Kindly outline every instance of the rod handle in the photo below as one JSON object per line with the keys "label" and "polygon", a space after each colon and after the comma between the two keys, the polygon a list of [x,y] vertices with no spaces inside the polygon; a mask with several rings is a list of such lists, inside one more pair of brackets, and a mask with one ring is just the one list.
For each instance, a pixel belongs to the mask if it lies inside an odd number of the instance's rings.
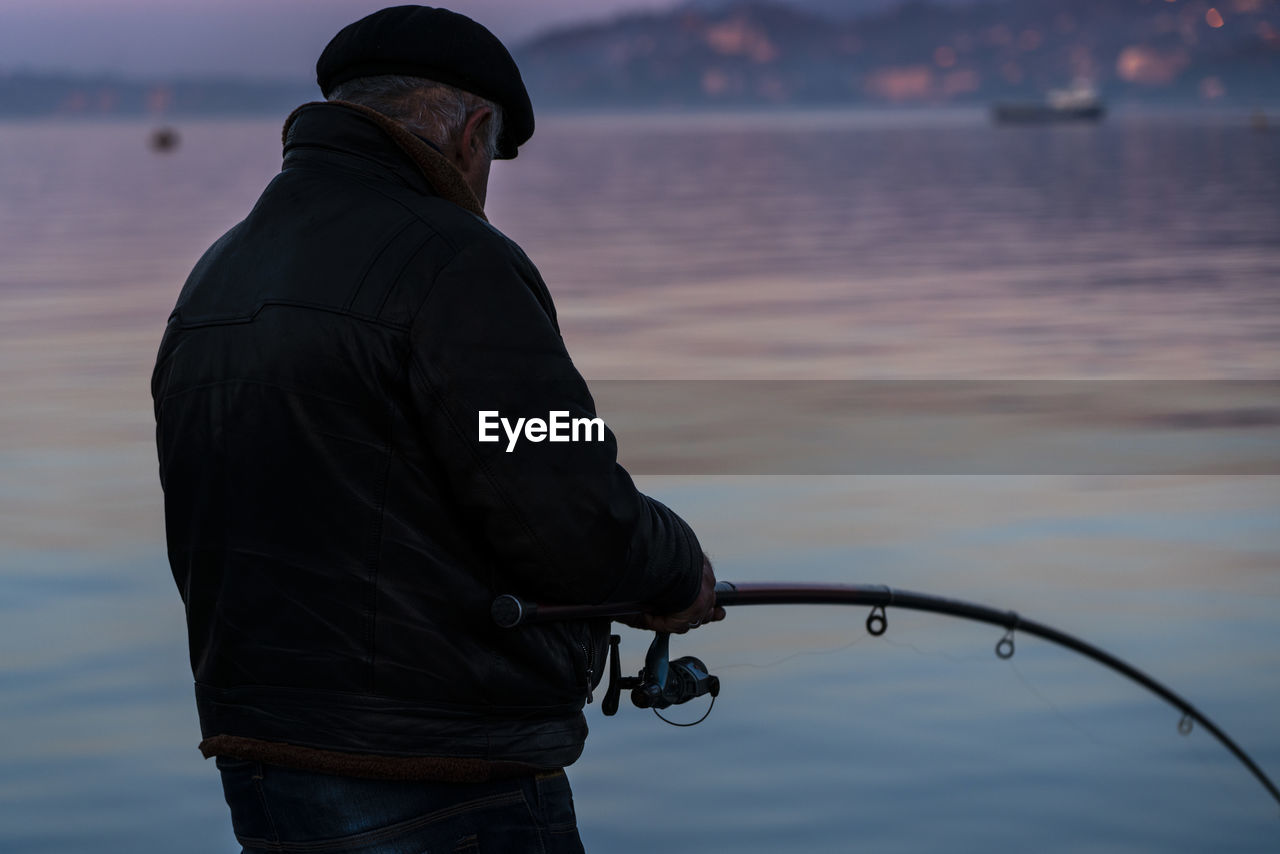
{"label": "rod handle", "polygon": [[537,607],[535,603],[525,601],[512,594],[502,594],[494,599],[491,606],[491,616],[494,622],[501,628],[513,628],[533,620],[537,612]]}

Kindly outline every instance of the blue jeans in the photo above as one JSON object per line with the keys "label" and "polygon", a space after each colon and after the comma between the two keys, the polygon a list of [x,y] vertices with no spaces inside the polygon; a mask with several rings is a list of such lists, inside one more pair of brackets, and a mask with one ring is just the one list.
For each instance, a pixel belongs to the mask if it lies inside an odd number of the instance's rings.
{"label": "blue jeans", "polygon": [[261,763],[217,758],[236,838],[244,847],[242,854],[277,852],[364,854],[488,854],[583,854],[577,827],[569,783],[562,771],[493,782],[464,784],[367,780],[311,773]]}

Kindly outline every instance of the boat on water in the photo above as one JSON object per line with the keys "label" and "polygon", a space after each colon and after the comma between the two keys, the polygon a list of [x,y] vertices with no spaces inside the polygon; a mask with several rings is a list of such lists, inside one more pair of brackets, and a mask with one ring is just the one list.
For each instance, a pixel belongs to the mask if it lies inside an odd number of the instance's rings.
{"label": "boat on water", "polygon": [[1106,115],[1106,108],[1095,90],[1085,87],[1078,87],[1070,89],[1050,91],[1045,100],[1038,102],[1010,102],[993,104],[992,117],[997,124],[1040,124],[1066,122],[1098,122]]}

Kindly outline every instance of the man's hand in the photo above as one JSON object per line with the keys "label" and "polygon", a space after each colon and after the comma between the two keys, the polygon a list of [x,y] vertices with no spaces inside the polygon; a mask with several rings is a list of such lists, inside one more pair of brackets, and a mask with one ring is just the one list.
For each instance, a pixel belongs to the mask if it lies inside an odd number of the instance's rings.
{"label": "man's hand", "polygon": [[675,614],[667,615],[644,614],[633,618],[618,619],[624,624],[639,629],[682,634],[705,623],[723,620],[725,616],[724,608],[715,606],[715,590],[716,580],[710,560],[704,552],[701,587],[697,598],[689,607]]}

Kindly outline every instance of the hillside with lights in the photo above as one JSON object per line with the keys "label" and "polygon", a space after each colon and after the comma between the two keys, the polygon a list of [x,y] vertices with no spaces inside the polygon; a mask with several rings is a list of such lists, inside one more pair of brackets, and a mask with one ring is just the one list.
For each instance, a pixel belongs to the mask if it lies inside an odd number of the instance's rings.
{"label": "hillside with lights", "polygon": [[996,99],[1037,97],[1054,88],[1085,84],[1115,102],[1205,102],[1274,103],[1280,100],[1280,3],[1272,0],[1148,0],[999,0],[961,5],[912,2],[851,20],[832,16],[834,4],[813,0],[808,3],[698,3],[669,13],[636,15],[551,33],[522,47],[516,54],[537,103],[567,105],[724,106],[805,104],[932,105],[978,103]]}
{"label": "hillside with lights", "polygon": [[[908,2],[871,11],[836,0],[735,2],[697,0],[672,11],[631,15],[558,29],[513,48],[535,103],[540,109],[665,109],[924,106],[975,105],[1007,100],[1040,99],[1053,90],[1084,88],[1113,104],[1280,107],[1280,0],[1005,0]],[[191,77],[145,80],[108,75],[59,74],[0,70],[0,117],[72,117],[277,115],[317,96],[312,80],[252,80]]]}

